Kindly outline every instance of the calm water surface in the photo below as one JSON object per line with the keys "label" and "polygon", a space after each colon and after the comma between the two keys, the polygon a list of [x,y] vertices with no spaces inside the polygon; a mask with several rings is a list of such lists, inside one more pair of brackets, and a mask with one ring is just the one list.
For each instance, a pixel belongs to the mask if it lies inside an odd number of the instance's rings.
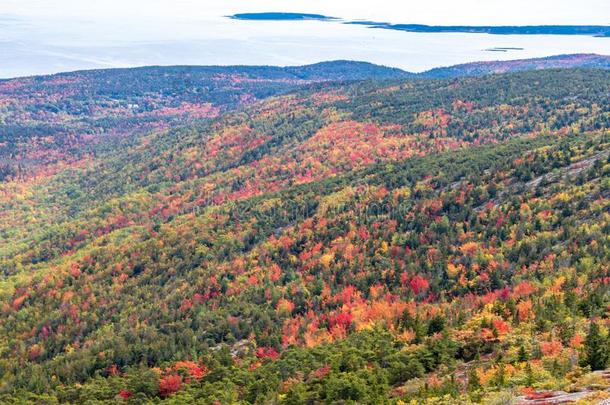
{"label": "calm water surface", "polygon": [[[98,68],[185,64],[202,65],[298,65],[337,59],[362,60],[417,72],[436,67],[483,60],[502,60],[537,57],[571,53],[589,53],[610,54],[610,38],[599,38],[584,36],[511,35],[414,33],[368,28],[364,26],[318,21],[243,21],[226,19],[221,16],[206,19],[181,21],[169,24],[141,21],[135,26],[127,22],[119,23],[110,21],[105,23],[83,20],[72,20],[61,23],[40,19],[33,21],[0,15],[0,77],[4,78],[85,69]],[[491,52],[490,48],[523,48],[509,49],[505,52]]]}

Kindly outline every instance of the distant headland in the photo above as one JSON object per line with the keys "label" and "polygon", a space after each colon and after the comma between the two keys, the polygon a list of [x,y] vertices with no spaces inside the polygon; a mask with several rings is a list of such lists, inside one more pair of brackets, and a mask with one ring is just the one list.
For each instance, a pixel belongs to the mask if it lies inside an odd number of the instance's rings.
{"label": "distant headland", "polygon": [[232,19],[241,20],[268,21],[298,21],[311,20],[340,22],[346,24],[363,25],[370,28],[394,30],[421,33],[469,33],[503,35],[582,35],[600,37],[610,37],[610,26],[590,25],[539,25],[517,26],[470,26],[466,25],[454,26],[442,26],[418,24],[393,24],[386,22],[381,22],[358,20],[350,21],[339,18],[317,14],[286,12],[262,12],[258,13],[239,13],[227,17]]}

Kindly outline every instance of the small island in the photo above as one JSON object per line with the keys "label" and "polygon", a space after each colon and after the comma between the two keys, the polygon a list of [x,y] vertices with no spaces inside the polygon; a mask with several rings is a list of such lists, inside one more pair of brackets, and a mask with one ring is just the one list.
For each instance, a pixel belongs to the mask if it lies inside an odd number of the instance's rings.
{"label": "small island", "polygon": [[277,12],[263,12],[261,13],[240,13],[229,16],[228,17],[232,19],[241,20],[270,21],[278,21],[313,20],[327,21],[338,20],[337,18],[318,14],[299,13]]}
{"label": "small island", "polygon": [[518,47],[494,47],[490,48],[484,49],[484,51],[489,52],[500,52],[517,51],[524,50],[524,48]]}

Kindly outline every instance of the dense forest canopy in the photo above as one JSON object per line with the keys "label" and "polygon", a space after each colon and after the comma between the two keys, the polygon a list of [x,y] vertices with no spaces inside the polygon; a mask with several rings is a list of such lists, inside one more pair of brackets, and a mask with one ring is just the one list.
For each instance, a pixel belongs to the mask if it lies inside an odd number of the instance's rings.
{"label": "dense forest canopy", "polygon": [[[53,98],[48,78],[0,82],[11,108],[2,110],[1,152],[20,162],[0,168],[0,301],[0,403],[373,403],[501,403],[519,395],[526,402],[560,389],[590,402],[607,398],[608,376],[600,372],[610,365],[610,72],[603,70],[545,70],[479,77],[427,80],[386,76],[373,80],[332,82],[283,76],[258,81],[256,71],[237,78],[230,71],[209,94],[227,100],[213,100],[205,115],[190,83],[166,93],[150,89],[152,77],[162,82],[197,75],[186,67],[167,77],[150,68],[140,70],[142,82],[107,81],[103,72],[88,72],[77,87],[54,75],[61,106],[19,101],[18,82],[33,89],[27,100]],[[80,143],[83,128],[127,128],[122,135],[100,141]],[[74,149],[33,147],[25,156],[21,146],[50,137]],[[43,122],[72,135],[64,137],[44,133]],[[155,118],[148,120],[147,107],[154,104]],[[91,99],[109,101],[102,107],[90,104]],[[86,89],[96,97],[81,99]]]}
{"label": "dense forest canopy", "polygon": [[173,126],[202,121],[216,117],[226,111],[254,103],[258,100],[295,90],[312,83],[395,78],[404,77],[407,72],[363,62],[333,61],[298,67],[244,66],[180,66],[95,70],[4,80],[0,80],[0,179],[56,170],[58,165],[75,162],[95,152],[92,145],[119,137],[134,137],[155,130],[167,129]]}

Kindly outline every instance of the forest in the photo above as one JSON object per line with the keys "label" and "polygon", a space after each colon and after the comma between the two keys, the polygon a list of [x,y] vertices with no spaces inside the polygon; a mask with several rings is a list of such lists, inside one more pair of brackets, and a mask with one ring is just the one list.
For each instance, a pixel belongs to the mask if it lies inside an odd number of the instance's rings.
{"label": "forest", "polygon": [[[591,69],[553,69],[441,80],[407,77],[363,66],[362,77],[347,77],[332,67],[338,77],[324,81],[312,70],[298,78],[255,73],[213,72],[218,90],[194,91],[209,86],[207,74],[179,70],[159,76],[152,67],[127,74],[143,78],[124,86],[119,72],[94,71],[83,75],[77,87],[61,76],[0,82],[0,195],[0,404],[368,404],[543,403],[563,394],[585,405],[610,398],[610,71]],[[167,83],[189,83],[166,94]]]}
{"label": "forest", "polygon": [[297,67],[243,66],[179,66],[79,71],[52,75],[0,80],[0,180],[9,175],[31,175],[56,171],[58,166],[73,163],[96,151],[92,144],[104,143],[108,138],[127,137],[209,119],[229,110],[244,106],[265,98],[295,90],[310,83],[399,78],[408,74],[398,69],[385,67],[363,62],[343,61],[332,61]]}

